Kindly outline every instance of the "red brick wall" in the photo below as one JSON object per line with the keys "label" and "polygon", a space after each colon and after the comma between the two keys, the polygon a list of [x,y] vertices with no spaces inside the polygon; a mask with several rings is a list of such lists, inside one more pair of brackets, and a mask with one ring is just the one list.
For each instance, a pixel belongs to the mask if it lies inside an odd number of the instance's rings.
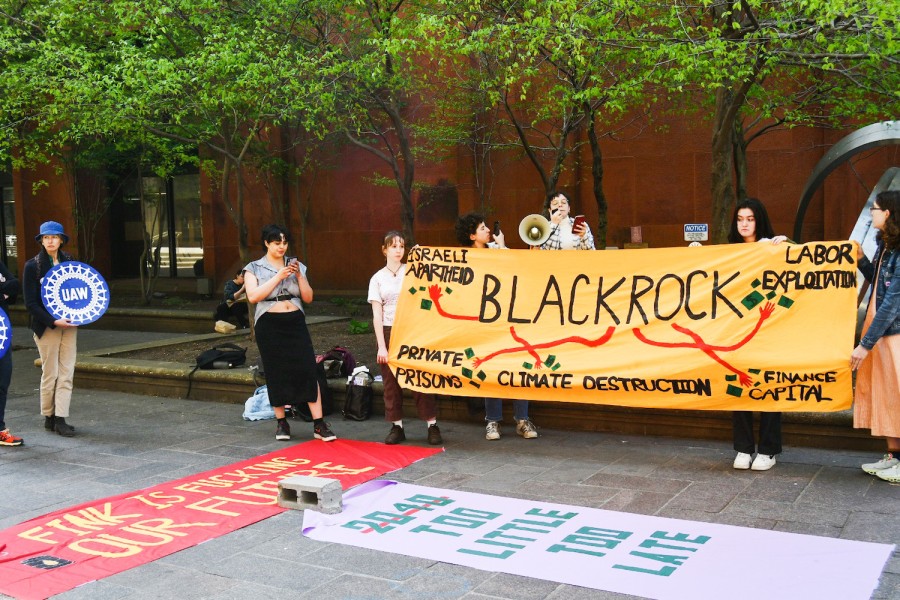
{"label": "red brick wall", "polygon": [[[395,186],[375,184],[372,176],[392,177],[386,164],[360,148],[345,147],[312,177],[302,179],[299,194],[290,182],[277,190],[288,197],[294,254],[306,257],[311,282],[318,292],[364,293],[371,274],[384,264],[379,245],[386,230],[400,228],[400,196]],[[708,123],[701,120],[671,118],[650,129],[621,132],[616,139],[603,138],[604,188],[609,206],[608,245],[621,246],[630,239],[630,227],[640,225],[649,247],[683,246],[683,224],[710,222],[710,136]],[[473,210],[484,212],[489,223],[499,219],[510,247],[524,248],[517,234],[518,222],[527,214],[541,211],[544,190],[531,164],[515,152],[493,153],[488,183],[489,199],[483,206],[474,182],[471,158],[463,150],[438,165],[416,165],[417,199],[428,196],[436,202],[417,211],[415,234],[418,244],[456,246],[453,228],[457,215]],[[748,147],[748,194],[761,198],[768,207],[776,232],[792,235],[799,196],[810,173],[826,151],[848,132],[801,128],[767,134]],[[861,154],[832,173],[812,201],[805,219],[804,240],[847,238],[871,188],[888,167],[900,164],[900,146],[890,146]],[[33,240],[41,221],[56,219],[75,237],[68,180],[47,166],[32,173],[15,173],[17,231],[20,238],[20,267],[39,248]],[[242,262],[238,254],[237,229],[222,204],[217,182],[201,176],[205,271],[218,289]],[[558,187],[570,193],[574,213],[584,213],[594,229],[598,216],[591,189],[589,150],[585,144],[581,156],[571,158]],[[273,220],[266,188],[250,174],[245,179],[249,259],[260,257],[259,229]],[[305,227],[301,224],[299,208],[308,196],[312,199]],[[51,183],[32,196],[32,182],[41,178]]]}

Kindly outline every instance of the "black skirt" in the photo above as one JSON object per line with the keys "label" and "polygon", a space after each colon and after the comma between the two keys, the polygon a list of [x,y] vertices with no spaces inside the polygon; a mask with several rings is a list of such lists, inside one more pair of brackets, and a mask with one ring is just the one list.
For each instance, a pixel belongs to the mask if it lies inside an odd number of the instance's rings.
{"label": "black skirt", "polygon": [[267,312],[258,319],[255,325],[255,335],[265,375],[269,400],[272,407],[281,407],[287,404],[294,405],[304,402],[316,403],[318,390],[317,385],[315,355],[303,311],[298,310],[285,313],[277,313]]}

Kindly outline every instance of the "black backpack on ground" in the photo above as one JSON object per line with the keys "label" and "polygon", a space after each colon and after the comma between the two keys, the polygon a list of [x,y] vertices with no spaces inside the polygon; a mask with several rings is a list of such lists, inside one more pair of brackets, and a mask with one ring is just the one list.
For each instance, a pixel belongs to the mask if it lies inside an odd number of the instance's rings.
{"label": "black backpack on ground", "polygon": [[246,364],[246,349],[231,343],[223,343],[203,352],[195,358],[196,364],[188,376],[189,384],[186,396],[189,398],[192,384],[192,378],[197,369],[211,370],[212,369],[228,369]]}

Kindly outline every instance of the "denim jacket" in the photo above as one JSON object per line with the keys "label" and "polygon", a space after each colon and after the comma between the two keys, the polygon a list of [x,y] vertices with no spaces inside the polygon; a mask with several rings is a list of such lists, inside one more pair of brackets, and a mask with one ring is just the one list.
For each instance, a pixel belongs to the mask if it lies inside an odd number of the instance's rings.
{"label": "denim jacket", "polygon": [[865,257],[859,260],[858,267],[868,281],[872,282],[877,271],[877,284],[875,288],[876,313],[872,322],[859,343],[866,349],[871,350],[880,338],[887,335],[900,335],[900,250],[889,251],[885,252],[881,243],[875,253],[876,259],[874,264]]}

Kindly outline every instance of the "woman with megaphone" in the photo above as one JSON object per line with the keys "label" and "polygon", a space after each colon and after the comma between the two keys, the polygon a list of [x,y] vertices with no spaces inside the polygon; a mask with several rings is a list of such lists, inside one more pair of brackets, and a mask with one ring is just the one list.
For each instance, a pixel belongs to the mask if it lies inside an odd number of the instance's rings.
{"label": "woman with megaphone", "polygon": [[543,249],[570,249],[595,250],[595,245],[592,233],[583,216],[579,216],[574,218],[570,216],[570,206],[568,198],[562,192],[553,195],[545,206],[545,213],[549,219],[551,229],[549,237],[539,246]]}

